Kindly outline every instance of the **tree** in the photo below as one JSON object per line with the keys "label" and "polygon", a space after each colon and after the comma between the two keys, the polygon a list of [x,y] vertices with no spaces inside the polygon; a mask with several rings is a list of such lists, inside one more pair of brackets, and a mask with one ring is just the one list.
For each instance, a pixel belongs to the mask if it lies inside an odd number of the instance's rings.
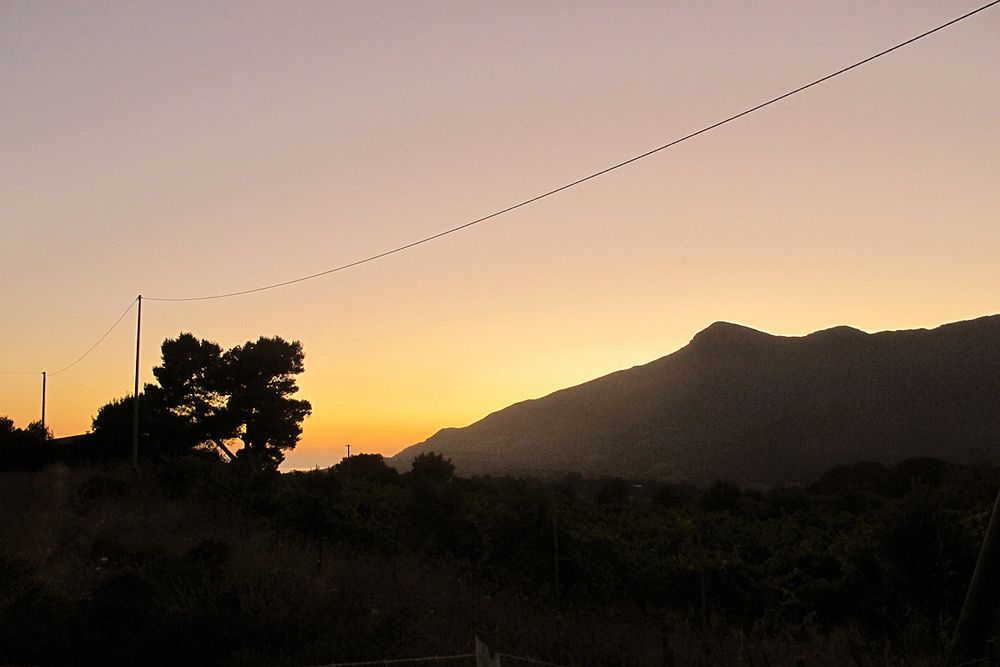
{"label": "tree", "polygon": [[396,479],[398,475],[397,471],[385,463],[384,458],[381,454],[367,454],[363,453],[344,458],[334,468],[338,474],[346,478],[366,480],[371,482],[382,483],[390,482]]}
{"label": "tree", "polygon": [[52,461],[53,455],[52,444],[48,442],[52,437],[51,432],[38,421],[29,423],[27,427],[23,429],[15,427],[13,420],[5,416],[0,416],[0,470],[29,470],[38,469]]}
{"label": "tree", "polygon": [[53,439],[53,435],[51,430],[43,425],[41,421],[35,421],[31,422],[23,429],[15,427],[13,420],[6,416],[0,415],[0,438],[7,438],[16,437],[20,434],[40,442]]}
{"label": "tree", "polygon": [[739,508],[741,499],[743,494],[741,488],[735,483],[724,480],[718,480],[705,490],[702,496],[701,503],[703,508],[710,512],[730,512],[735,511]]}
{"label": "tree", "polygon": [[[231,461],[239,461],[255,469],[275,470],[284,458],[284,451],[294,448],[301,433],[301,421],[312,411],[309,402],[291,397],[298,389],[294,376],[304,371],[302,346],[298,341],[288,342],[279,337],[262,338],[224,352],[217,343],[198,339],[190,333],[181,333],[177,338],[165,340],[161,347],[162,363],[152,370],[158,384],[147,384],[140,398],[141,445],[154,448],[158,454],[174,454],[189,451],[201,445],[215,446]],[[130,427],[131,418],[126,405],[132,399],[121,399],[103,406],[94,421],[94,431],[100,440],[121,440]],[[242,448],[235,451],[229,446],[233,440],[242,441]]]}
{"label": "tree", "polygon": [[25,431],[38,441],[45,441],[54,439],[52,431],[39,420],[29,423],[25,429]]}
{"label": "tree", "polygon": [[231,437],[232,426],[223,418],[227,401],[221,385],[222,348],[214,342],[199,340],[189,333],[182,333],[175,339],[166,339],[161,346],[162,364],[152,369],[159,386],[147,386],[145,392],[154,404],[159,404],[173,414],[183,419],[188,429],[185,439],[196,444],[219,438]]}
{"label": "tree", "polygon": [[[173,458],[187,453],[201,441],[192,438],[190,424],[188,420],[165,409],[162,397],[162,389],[156,385],[146,384],[139,398],[139,448],[143,456],[154,458]],[[114,400],[102,406],[92,421],[95,444],[94,450],[84,457],[99,461],[105,461],[128,458],[131,452],[134,400],[132,396],[126,396]]]}
{"label": "tree", "polygon": [[309,401],[290,398],[298,389],[294,376],[304,371],[302,347],[298,341],[287,342],[278,337],[262,338],[228,350],[222,359],[220,385],[228,398],[221,418],[222,428],[235,428],[236,435],[245,445],[237,456],[251,462],[255,467],[276,469],[284,458],[284,450],[294,448],[301,433],[301,421],[312,412]]}
{"label": "tree", "polygon": [[455,467],[451,460],[438,453],[432,452],[424,452],[414,458],[411,464],[411,474],[415,479],[426,480],[435,483],[445,483],[453,477]]}

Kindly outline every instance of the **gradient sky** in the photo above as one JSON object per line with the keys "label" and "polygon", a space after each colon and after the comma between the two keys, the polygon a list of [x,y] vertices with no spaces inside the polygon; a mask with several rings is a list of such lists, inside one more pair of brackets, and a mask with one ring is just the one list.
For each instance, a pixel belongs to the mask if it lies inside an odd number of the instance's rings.
{"label": "gradient sky", "polygon": [[[981,2],[884,1],[691,2],[130,2],[0,3],[0,371],[55,371],[82,355],[137,295],[174,297],[240,290],[318,272],[466,222],[659,145],[800,85],[977,7]],[[313,402],[302,440],[285,467],[329,466],[346,450],[391,454],[448,426],[464,426],[504,406],[669,354],[716,319],[792,336],[843,323],[869,331],[923,327],[996,313],[1000,263],[1000,8],[995,8],[894,54],[730,125],[567,192],[441,240],[349,271],[278,290],[218,301],[143,304],[142,378],[150,382],[162,340],[186,330],[229,347],[268,334],[302,341],[307,357],[299,395]],[[49,382],[47,421],[58,436],[84,432],[101,404],[131,391],[135,334],[134,311],[90,356]],[[40,375],[0,375],[0,411],[22,426],[40,415]]]}

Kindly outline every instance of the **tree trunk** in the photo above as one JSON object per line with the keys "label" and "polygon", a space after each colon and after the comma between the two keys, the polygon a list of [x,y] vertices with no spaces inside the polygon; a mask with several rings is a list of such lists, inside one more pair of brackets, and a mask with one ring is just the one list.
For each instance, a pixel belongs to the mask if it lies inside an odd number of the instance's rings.
{"label": "tree trunk", "polygon": [[229,458],[230,462],[235,461],[235,456],[231,450],[218,438],[212,438],[212,442]]}

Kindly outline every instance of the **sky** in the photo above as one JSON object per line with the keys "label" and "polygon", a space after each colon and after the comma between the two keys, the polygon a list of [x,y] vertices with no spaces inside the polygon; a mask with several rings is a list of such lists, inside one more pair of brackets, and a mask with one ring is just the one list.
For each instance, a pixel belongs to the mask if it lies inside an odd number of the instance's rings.
{"label": "sky", "polygon": [[[21,427],[40,416],[42,370],[53,373],[79,359],[137,297],[189,297],[248,289],[320,272],[457,226],[666,143],[898,43],[985,3],[960,1],[547,2],[4,2],[0,7],[0,409]],[[715,320],[735,322],[775,334],[796,336],[843,323],[867,331],[928,327],[1000,312],[1000,5],[883,58],[745,118],[560,194],[427,244],[355,268],[275,290],[211,301],[142,303],[141,381],[152,383],[161,341],[185,331],[228,348],[266,335],[301,341],[306,355],[299,395],[314,406],[285,468],[327,467],[351,451],[392,454],[446,427],[468,425],[496,409],[670,354]],[[85,432],[101,404],[132,392],[137,326],[134,308],[89,356],[48,380],[46,422],[57,436]]]}

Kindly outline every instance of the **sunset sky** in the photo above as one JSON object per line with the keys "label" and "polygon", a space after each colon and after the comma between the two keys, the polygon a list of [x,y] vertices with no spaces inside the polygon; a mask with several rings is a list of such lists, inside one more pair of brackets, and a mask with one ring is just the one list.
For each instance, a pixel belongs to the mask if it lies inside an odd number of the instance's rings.
{"label": "sunset sky", "polygon": [[[21,427],[40,416],[41,370],[56,371],[79,358],[136,297],[188,297],[247,289],[316,273],[462,224],[670,141],[861,59],[986,3],[914,0],[850,3],[829,1],[691,2],[3,2],[0,7],[0,411]],[[900,51],[722,128],[543,201],[425,245],[353,269],[280,289],[222,300],[143,304],[142,379],[150,382],[162,340],[185,330],[228,347],[268,334],[302,341],[306,356],[300,394],[314,405],[301,441],[285,467],[329,466],[351,450],[392,454],[448,426],[464,426],[502,407],[672,353],[714,320],[733,321],[776,334],[798,335],[842,323],[868,331],[932,326],[1000,312],[1000,5]],[[84,432],[101,404],[132,391],[135,341],[134,309],[92,354],[48,383],[47,422],[57,436]]]}

